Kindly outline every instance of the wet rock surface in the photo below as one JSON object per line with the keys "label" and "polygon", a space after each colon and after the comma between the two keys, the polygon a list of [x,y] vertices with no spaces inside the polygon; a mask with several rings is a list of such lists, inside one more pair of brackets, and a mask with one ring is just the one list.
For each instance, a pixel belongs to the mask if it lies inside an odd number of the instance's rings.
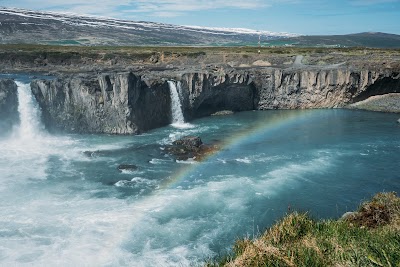
{"label": "wet rock surface", "polygon": [[18,96],[17,87],[16,83],[12,80],[8,79],[0,79],[0,136],[5,135],[11,132],[13,126],[19,122],[18,103]]}
{"label": "wet rock surface", "polygon": [[112,65],[104,53],[111,51],[96,50],[91,54],[84,53],[78,50],[60,54],[73,57],[67,60],[46,52],[46,64],[42,64],[33,56],[26,56],[29,51],[13,52],[5,51],[5,58],[0,64],[0,70],[52,73],[58,78],[51,81],[35,80],[31,84],[33,92],[41,108],[44,125],[51,131],[83,133],[136,134],[171,124],[171,101],[168,81],[180,82],[181,88],[179,93],[184,119],[189,120],[218,113],[227,110],[235,112],[253,110],[286,109],[341,108],[373,96],[400,92],[400,52],[393,50],[383,52],[378,50],[370,51],[345,51],[325,49],[317,52],[310,50],[303,55],[295,55],[296,51],[290,49],[266,50],[259,54],[239,48],[217,50],[205,48],[158,48],[151,52],[144,50],[137,51],[130,48],[113,53]]}
{"label": "wet rock surface", "polygon": [[62,75],[53,81],[34,80],[30,86],[42,110],[44,123],[48,129],[65,132],[90,133],[136,134],[171,124],[171,100],[168,80],[175,80],[181,82],[180,98],[184,117],[189,120],[214,114],[222,114],[227,110],[235,112],[253,110],[284,109],[339,108],[367,99],[371,96],[400,92],[400,72],[393,70],[355,70],[342,65],[335,68],[321,68],[317,66],[293,67],[283,69],[271,67],[265,68],[237,69],[226,66],[209,66],[200,71],[163,70],[152,71],[90,74],[74,74]]}
{"label": "wet rock surface", "polygon": [[162,82],[145,83],[142,78],[131,73],[120,73],[116,74],[103,74],[99,75],[85,74],[63,76],[51,81],[45,80],[34,80],[31,84],[32,90],[42,110],[43,120],[47,129],[55,131],[85,133],[135,134],[168,124],[170,120],[170,99],[168,86]]}
{"label": "wet rock surface", "polygon": [[223,111],[219,111],[211,115],[214,116],[223,116],[230,115],[234,114],[234,112],[229,110],[225,110]]}
{"label": "wet rock surface", "polygon": [[200,161],[208,155],[213,153],[219,149],[219,145],[208,145],[203,143],[200,137],[196,136],[186,136],[182,138],[173,142],[172,145],[169,145],[164,148],[164,152],[172,156],[177,160],[185,160],[192,159],[196,161]]}
{"label": "wet rock surface", "polygon": [[127,171],[134,171],[138,169],[138,167],[136,165],[132,164],[120,164],[117,168],[120,172]]}

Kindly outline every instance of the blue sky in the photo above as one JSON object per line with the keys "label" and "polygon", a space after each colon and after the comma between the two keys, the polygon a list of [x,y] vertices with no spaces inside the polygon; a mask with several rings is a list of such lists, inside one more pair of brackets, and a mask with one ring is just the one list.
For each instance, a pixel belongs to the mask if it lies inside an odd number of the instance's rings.
{"label": "blue sky", "polygon": [[343,34],[369,31],[378,32],[384,32],[400,34],[400,0],[282,0],[158,0],[83,0],[44,0],[40,1],[24,0],[0,0],[0,6],[40,10],[58,11],[105,16],[131,20],[141,20],[186,25],[193,25],[217,27],[235,27],[305,34]]}

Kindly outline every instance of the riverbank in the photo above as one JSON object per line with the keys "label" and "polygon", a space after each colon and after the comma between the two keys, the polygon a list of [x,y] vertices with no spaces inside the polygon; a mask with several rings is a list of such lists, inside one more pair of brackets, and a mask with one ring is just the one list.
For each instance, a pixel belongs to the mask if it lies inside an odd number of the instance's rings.
{"label": "riverbank", "polygon": [[227,257],[219,262],[206,264],[209,266],[397,266],[400,262],[400,208],[400,197],[393,193],[378,193],[369,201],[362,204],[357,212],[346,213],[341,219],[318,221],[312,219],[305,213],[290,213],[269,229],[259,238],[252,240],[247,238],[236,241],[233,249],[234,253],[232,257]]}

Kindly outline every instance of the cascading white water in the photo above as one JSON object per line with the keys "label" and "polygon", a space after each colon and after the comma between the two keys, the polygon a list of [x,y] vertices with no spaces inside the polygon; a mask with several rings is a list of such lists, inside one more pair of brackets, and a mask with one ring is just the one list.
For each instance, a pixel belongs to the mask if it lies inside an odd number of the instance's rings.
{"label": "cascading white water", "polygon": [[41,123],[40,119],[41,113],[39,108],[31,92],[30,86],[31,85],[16,81],[18,88],[18,98],[19,104],[18,109],[20,117],[20,125],[17,133],[19,138],[24,139],[32,139],[41,133],[43,129],[43,125]]}
{"label": "cascading white water", "polygon": [[177,86],[180,86],[180,82],[176,83],[172,81],[168,81],[168,83],[170,90],[171,104],[172,120],[172,124],[183,124],[185,123],[180,100]]}
{"label": "cascading white water", "polygon": [[182,107],[179,95],[182,90],[180,82],[168,81],[169,89],[170,87],[171,107],[172,119],[172,123],[171,125],[176,128],[183,129],[193,128],[194,126],[193,125],[189,123],[185,123]]}

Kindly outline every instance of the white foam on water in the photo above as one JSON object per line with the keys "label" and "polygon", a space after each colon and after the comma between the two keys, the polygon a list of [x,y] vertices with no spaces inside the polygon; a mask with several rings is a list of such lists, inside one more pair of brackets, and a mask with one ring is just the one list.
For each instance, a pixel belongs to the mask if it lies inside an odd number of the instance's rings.
{"label": "white foam on water", "polygon": [[[300,163],[287,162],[265,173],[263,177],[249,177],[234,175],[221,175],[214,177],[189,177],[194,181],[198,180],[203,182],[186,186],[172,185],[145,197],[124,199],[118,199],[118,193],[124,188],[157,188],[157,181],[139,177],[119,181],[113,186],[106,186],[84,180],[65,181],[61,179],[55,184],[48,180],[32,180],[32,178],[47,179],[48,159],[53,156],[61,159],[67,170],[71,161],[82,160],[82,141],[61,137],[55,137],[38,130],[33,131],[35,138],[27,138],[28,142],[23,143],[20,139],[16,138],[0,143],[0,178],[1,182],[0,193],[0,265],[9,266],[191,266],[215,255],[213,248],[216,242],[224,239],[232,240],[252,229],[249,225],[248,207],[252,205],[255,197],[262,199],[273,198],[289,187],[295,187],[309,174],[326,171],[330,166],[334,153],[316,153],[310,160]],[[111,194],[107,197],[94,197],[104,191]],[[256,159],[248,156],[248,160],[252,161]]]}
{"label": "white foam on water", "polygon": [[[299,163],[293,163],[289,161],[288,163],[283,165],[263,175],[261,177],[279,182],[291,180],[292,181],[296,180],[311,181],[307,177],[307,175],[312,174],[317,174],[322,173],[328,169],[333,166],[334,157],[329,155],[319,155],[321,156],[315,155],[317,156],[308,161]],[[321,154],[320,152],[315,154]]]}
{"label": "white foam on water", "polygon": [[[53,171],[51,161],[57,160],[57,170],[65,175],[68,171],[80,176],[78,170],[69,170],[72,161],[83,160],[80,142],[67,137],[55,136],[46,133],[40,121],[40,112],[26,84],[18,83],[19,109],[21,124],[16,128],[13,136],[6,140],[0,140],[0,266],[97,266],[102,265],[113,258],[118,243],[123,237],[120,232],[128,229],[131,221],[125,218],[130,217],[129,208],[124,201],[111,198],[93,198],[92,194],[97,193],[98,189],[88,186],[83,180],[81,185],[75,179],[74,182],[63,181],[60,176],[57,186],[47,180],[49,170]],[[78,193],[74,188],[78,188],[83,191]]]}
{"label": "white foam on water", "polygon": [[7,139],[0,140],[0,146],[1,150],[0,157],[0,174],[1,172],[0,188],[6,183],[17,179],[23,183],[30,179],[46,179],[47,161],[52,155],[56,155],[63,160],[67,164],[68,159],[80,157],[79,151],[76,147],[76,142],[70,138],[53,136],[46,133],[40,119],[40,110],[30,90],[29,84],[25,84],[20,82],[16,82],[18,86],[18,97],[19,105],[18,109],[20,118],[20,125],[15,127],[13,135]]}
{"label": "white foam on water", "polygon": [[184,164],[198,164],[200,163],[196,161],[192,158],[190,158],[186,160],[176,160],[177,163]]}
{"label": "white foam on water", "polygon": [[[131,209],[123,201],[115,199],[86,199],[81,197],[69,198],[64,195],[57,196],[44,190],[39,191],[35,190],[22,199],[14,199],[15,203],[2,204],[0,224],[3,229],[7,229],[9,237],[0,237],[1,249],[4,257],[1,261],[1,265],[10,266],[101,266],[112,260],[118,249],[120,242],[124,237],[124,231],[128,230],[132,222],[132,216]],[[64,194],[69,192],[65,189]]]}
{"label": "white foam on water", "polygon": [[[226,180],[215,182],[209,182],[201,186],[196,187],[189,190],[171,189],[160,191],[155,195],[143,202],[136,203],[133,208],[139,219],[132,227],[130,233],[125,242],[126,253],[124,260],[124,265],[145,266],[189,266],[203,261],[209,256],[214,255],[210,247],[212,240],[218,240],[219,235],[224,235],[229,230],[226,226],[234,227],[236,223],[234,216],[239,214],[245,210],[242,197],[246,198],[246,190],[239,190],[245,182],[241,177],[231,177]],[[195,214],[202,214],[201,217]]]}
{"label": "white foam on water", "polygon": [[227,163],[227,160],[226,159],[222,159],[218,158],[217,161],[222,163],[225,164]]}
{"label": "white foam on water", "polygon": [[182,123],[178,122],[176,123],[172,123],[171,126],[175,127],[173,128],[182,129],[191,129],[196,127],[195,125],[188,123]]}
{"label": "white foam on water", "polygon": [[123,169],[119,171],[122,173],[125,174],[142,173],[140,172],[139,172],[136,170]]}
{"label": "white foam on water", "polygon": [[154,158],[152,159],[148,162],[154,165],[159,165],[167,163],[171,163],[171,160],[161,159]]}
{"label": "white foam on water", "polygon": [[247,157],[243,158],[241,158],[235,159],[235,161],[247,164],[251,164],[253,162]]}
{"label": "white foam on water", "polygon": [[[215,255],[212,247],[216,240],[221,240],[228,237],[233,240],[237,237],[235,233],[246,234],[246,224],[239,220],[248,219],[247,209],[255,197],[273,197],[289,186],[296,186],[295,181],[315,168],[319,171],[330,164],[323,163],[330,158],[327,156],[306,161],[304,169],[289,163],[267,173],[267,177],[244,177],[233,175],[222,175],[206,178],[204,182],[186,190],[175,187],[156,191],[154,194],[140,199],[127,201],[116,198],[95,198],[91,195],[101,189],[90,183],[81,182],[78,186],[83,190],[78,194],[70,188],[75,182],[61,184],[56,187],[32,188],[24,194],[25,187],[1,197],[0,212],[0,229],[5,229],[0,236],[0,263],[5,265],[32,266],[186,266],[198,264]],[[121,180],[115,184],[114,191],[120,187],[143,188],[156,186],[156,182],[142,177],[135,177],[130,180]],[[303,174],[293,175],[298,170]],[[293,173],[287,178],[281,176]]]}

